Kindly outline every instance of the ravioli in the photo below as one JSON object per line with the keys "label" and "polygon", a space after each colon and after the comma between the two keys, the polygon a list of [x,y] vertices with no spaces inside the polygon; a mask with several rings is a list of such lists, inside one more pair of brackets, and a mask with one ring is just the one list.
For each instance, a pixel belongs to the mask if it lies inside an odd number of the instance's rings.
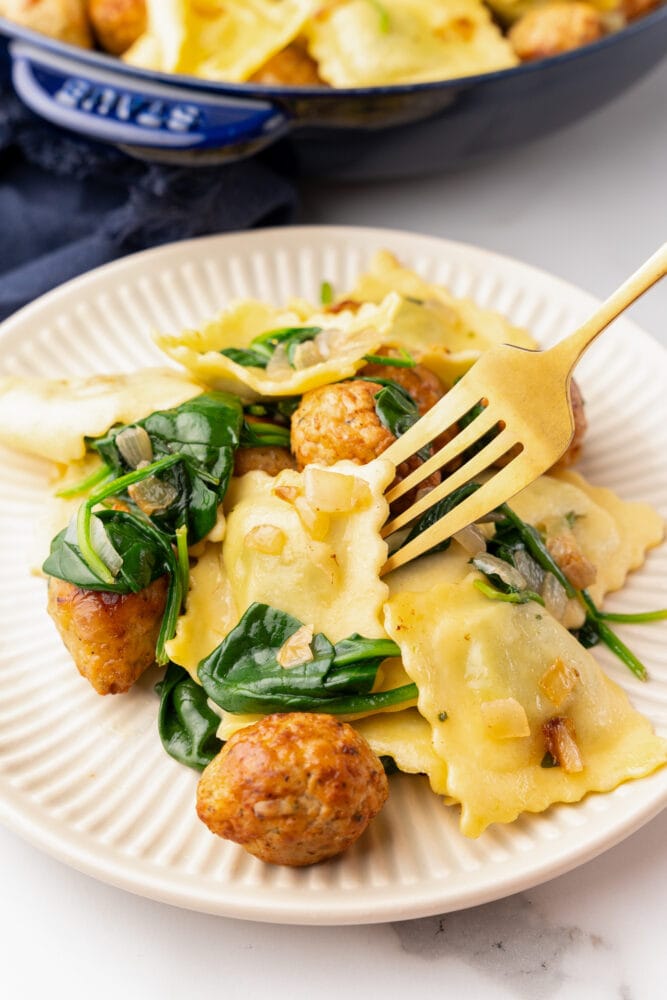
{"label": "ravioli", "polygon": [[[348,513],[324,515],[328,521],[316,526],[314,533],[305,522],[292,495],[303,493],[304,474],[287,469],[274,478],[260,472],[250,473],[232,482],[226,504],[228,511],[226,536],[223,551],[224,566],[232,585],[239,616],[254,602],[269,604],[298,618],[335,643],[356,632],[370,638],[383,637],[382,609],[388,587],[379,578],[379,572],[386,558],[386,545],[378,533],[387,516],[387,505],[382,493],[395,474],[390,463],[380,459],[366,466],[357,466],[350,462],[340,462],[325,471],[351,477],[368,485],[368,498]],[[285,544],[277,554],[265,553],[249,544],[249,535],[255,529],[267,525],[282,532]]]}
{"label": "ravioli", "polygon": [[[192,372],[195,377],[210,387],[234,393],[247,400],[299,395],[310,389],[354,375],[365,364],[364,355],[375,351],[386,341],[401,303],[400,296],[390,291],[379,304],[366,304],[356,312],[316,313],[308,315],[303,302],[299,311],[279,310],[254,301],[235,303],[219,317],[198,330],[189,330],[176,335],[155,334],[155,342],[166,354]],[[281,366],[270,365],[265,369],[241,365],[219,352],[229,348],[248,348],[255,337],[273,330],[304,325],[321,328],[322,334],[315,342],[322,345],[315,361],[302,367],[293,367],[285,361]]]}
{"label": "ravioli", "polygon": [[439,376],[445,385],[451,386],[455,380],[467,371],[485,350],[502,342],[528,348],[537,347],[536,343],[527,331],[513,325],[500,313],[486,309],[467,299],[457,299],[443,286],[428,283],[412,271],[403,267],[393,254],[381,250],[373,257],[369,272],[360,276],[354,288],[344,297],[363,302],[380,302],[392,291],[399,293],[402,301],[395,315],[387,343],[407,350]]}
{"label": "ravioli", "polygon": [[[304,475],[287,469],[275,478],[256,471],[231,481],[225,502],[227,517],[224,545],[209,545],[192,570],[185,614],[179,618],[175,637],[167,645],[169,656],[196,677],[196,665],[221,642],[252,602],[265,603],[297,617],[335,643],[357,632],[369,638],[383,637],[382,610],[389,589],[378,577],[386,556],[386,545],[378,534],[388,512],[383,492],[393,477],[393,466],[380,458],[364,468],[345,461],[325,470],[360,482],[368,489],[356,507],[343,514],[325,514],[312,526],[302,520],[313,508],[299,509],[297,497],[304,499]],[[268,528],[281,543],[266,545],[257,540],[257,532]],[[394,670],[389,688],[410,682]]]}
{"label": "ravioli", "polygon": [[505,39],[480,0],[382,0],[382,4],[361,0],[341,0],[326,6],[306,26],[310,54],[317,62],[320,76],[334,87],[364,87],[416,83],[488,72],[518,65],[518,60],[509,42]]}
{"label": "ravioli", "polygon": [[567,523],[583,553],[597,569],[596,581],[587,588],[595,601],[599,603],[605,594],[622,587],[630,571],[639,567],[644,561],[646,550],[660,542],[664,534],[664,524],[659,514],[647,504],[623,501],[609,489],[591,486],[582,476],[571,471],[561,471],[548,475],[542,476],[512,499],[509,504],[522,519],[537,526],[560,521]]}
{"label": "ravioli", "polygon": [[216,648],[238,621],[232,586],[226,574],[222,561],[222,551],[219,544],[204,543],[204,550],[190,571],[186,610],[178,619],[175,636],[165,644],[168,655],[171,660],[188,670],[194,680],[198,681],[197,668],[200,661]]}
{"label": "ravioli", "polygon": [[189,74],[212,80],[243,82],[270,58],[296,38],[308,17],[315,13],[321,0],[147,0],[148,29],[122,57],[129,64],[158,71]]}
{"label": "ravioli", "polygon": [[[419,712],[430,723],[434,749],[447,765],[447,794],[461,805],[461,831],[475,838],[492,822],[510,822],[523,812],[539,812],[556,802],[575,802],[591,791],[609,791],[624,781],[649,774],[666,761],[666,742],[654,734],[649,722],[633,709],[623,691],[606,677],[592,656],[580,646],[576,639],[537,604],[514,605],[488,600],[473,586],[474,573],[459,584],[442,584],[425,593],[401,593],[387,603],[385,622],[389,635],[400,645],[406,670],[419,687]],[[557,716],[572,720],[584,769],[569,774],[561,767],[541,767],[545,754],[544,723]],[[489,721],[488,708],[511,699],[526,714],[526,734],[500,739]],[[553,704],[543,690],[544,675],[558,660],[577,675],[576,685],[565,699]]]}
{"label": "ravioli", "polygon": [[116,423],[132,423],[156,410],[172,408],[202,393],[202,387],[185,375],[172,369],[147,369],[134,373],[59,380],[20,376],[7,376],[0,378],[0,442],[10,447],[63,464],[83,459],[86,453],[85,437],[102,436]]}

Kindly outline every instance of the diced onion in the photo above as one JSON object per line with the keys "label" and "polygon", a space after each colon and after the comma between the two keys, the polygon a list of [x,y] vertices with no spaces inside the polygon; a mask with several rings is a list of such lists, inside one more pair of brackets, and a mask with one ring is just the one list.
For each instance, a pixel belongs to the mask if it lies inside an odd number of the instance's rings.
{"label": "diced onion", "polygon": [[567,593],[562,585],[552,573],[546,573],[541,591],[541,596],[543,597],[546,610],[558,621],[562,621],[564,615],[568,604],[568,598]]}
{"label": "diced onion", "polygon": [[542,727],[546,749],[554,758],[566,773],[577,773],[583,771],[583,763],[577,742],[574,724],[570,718],[564,717],[555,717],[548,720]]}
{"label": "diced onion", "polygon": [[487,575],[493,575],[498,576],[501,581],[508,586],[517,590],[525,590],[527,587],[527,582],[524,576],[513,566],[497,557],[487,553],[484,553],[477,556],[473,559],[473,563],[478,570]]}
{"label": "diced onion", "polygon": [[529,589],[539,593],[544,582],[545,572],[531,556],[527,553],[525,549],[517,548],[513,554],[514,564],[519,571],[526,579]]}
{"label": "diced onion", "polygon": [[344,513],[350,511],[355,505],[358,494],[355,477],[313,467],[307,466],[303,474],[305,498],[314,509],[327,513]]}
{"label": "diced onion", "polygon": [[258,525],[253,528],[245,535],[244,542],[246,547],[264,554],[273,555],[279,555],[283,550],[286,543],[286,537],[283,531],[279,528],[272,525],[266,524],[264,525]]}
{"label": "diced onion", "polygon": [[490,735],[496,739],[522,738],[530,735],[530,727],[524,707],[512,697],[483,702],[480,707],[481,714],[484,724],[490,731]]}
{"label": "diced onion", "polygon": [[317,345],[313,340],[303,342],[296,347],[293,353],[292,362],[294,369],[301,370],[322,362],[323,359]]}
{"label": "diced onion", "polygon": [[117,576],[123,564],[123,559],[115,549],[110,541],[103,523],[99,518],[93,515],[90,521],[90,534],[93,548],[102,561],[107,567],[114,578]]}
{"label": "diced onion", "polygon": [[148,516],[166,509],[174,503],[178,496],[178,491],[173,485],[155,476],[152,476],[133,484],[128,487],[128,494],[141,510]]}
{"label": "diced onion", "polygon": [[310,645],[312,641],[314,629],[312,625],[303,625],[289,637],[278,652],[276,659],[280,666],[287,669],[309,662],[314,658]]}
{"label": "diced onion", "polygon": [[290,504],[294,504],[296,500],[301,494],[300,488],[296,486],[282,485],[278,485],[272,488],[272,494],[278,498]]}
{"label": "diced onion", "polygon": [[143,463],[151,464],[154,456],[151,440],[146,430],[139,426],[132,426],[126,428],[116,436],[115,443],[121,455],[130,468],[136,469]]}
{"label": "diced onion", "polygon": [[479,528],[471,524],[458,531],[452,536],[457,543],[471,556],[476,556],[482,553],[486,552],[486,538]]}
{"label": "diced onion", "polygon": [[545,672],[538,682],[539,687],[556,708],[560,708],[569,696],[579,681],[579,672],[572,666],[564,663],[562,659],[557,658],[554,662]]}
{"label": "diced onion", "polygon": [[580,602],[577,598],[570,598],[567,602],[564,613],[561,619],[561,623],[566,629],[571,630],[581,628],[586,620],[586,614],[585,610]]}
{"label": "diced onion", "polygon": [[328,514],[314,509],[302,495],[295,499],[294,505],[305,531],[315,540],[321,541],[327,536],[330,526],[330,519]]}
{"label": "diced onion", "polygon": [[273,378],[284,376],[292,372],[293,370],[290,364],[284,344],[279,343],[276,347],[266,367],[266,372],[268,377]]}

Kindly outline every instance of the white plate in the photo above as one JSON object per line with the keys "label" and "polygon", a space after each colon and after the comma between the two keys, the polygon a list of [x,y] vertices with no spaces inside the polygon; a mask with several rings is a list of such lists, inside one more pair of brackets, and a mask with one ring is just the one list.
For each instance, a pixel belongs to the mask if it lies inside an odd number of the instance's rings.
{"label": "white plate", "polygon": [[[166,757],[157,738],[152,674],[126,696],[99,698],[74,669],[45,612],[44,582],[29,575],[27,552],[48,479],[43,463],[3,452],[0,530],[0,819],[37,846],[82,871],[142,895],[207,912],[266,921],[323,924],[361,923],[422,916],[479,904],[529,887],[571,869],[616,843],[654,816],[667,801],[667,770],[573,806],[556,806],[540,816],[524,816],[510,826],[492,828],[474,842],[457,832],[457,810],[443,806],[422,778],[393,777],[389,804],[359,843],[340,859],[304,871],[265,866],[235,846],[213,837],[194,816],[195,774]],[[341,290],[349,286],[377,248],[388,247],[427,278],[504,312],[547,344],[572,328],[596,304],[590,296],[533,268],[471,247],[396,231],[346,228],[292,228],[203,239],[152,250],[95,271],[45,296],[3,325],[0,346],[0,371],[58,376],[127,370],[164,361],[147,336],[152,327],[173,329],[205,319],[232,297],[252,295],[278,302],[295,293],[317,298],[322,278]],[[646,499],[667,514],[667,418],[664,393],[667,353],[629,321],[621,320],[590,351],[579,371],[591,425],[582,469],[594,482],[611,486],[626,499]],[[667,734],[667,623],[619,629],[649,666],[651,681],[643,685],[603,650],[596,654],[660,731]],[[667,552],[663,546],[612,604],[633,610],[664,604]]]}

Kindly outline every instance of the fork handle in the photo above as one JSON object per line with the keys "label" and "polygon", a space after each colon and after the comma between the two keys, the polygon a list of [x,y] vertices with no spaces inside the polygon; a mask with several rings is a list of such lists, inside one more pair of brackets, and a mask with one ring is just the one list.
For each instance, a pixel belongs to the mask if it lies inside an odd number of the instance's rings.
{"label": "fork handle", "polygon": [[584,352],[597,336],[619,315],[654,284],[667,274],[667,243],[665,243],[599,307],[587,321],[572,334],[547,351],[552,357],[561,360],[564,368],[571,372]]}

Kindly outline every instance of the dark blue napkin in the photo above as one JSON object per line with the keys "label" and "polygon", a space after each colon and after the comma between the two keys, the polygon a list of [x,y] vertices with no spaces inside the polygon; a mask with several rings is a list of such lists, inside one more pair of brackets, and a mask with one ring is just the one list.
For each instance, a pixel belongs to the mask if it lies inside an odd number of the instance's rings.
{"label": "dark blue napkin", "polygon": [[214,167],[188,168],[144,164],[111,147],[90,143],[72,134],[57,130],[30,113],[0,80],[0,320],[49,289],[81,273],[132,252],[172,241],[207,234],[290,222],[296,211],[296,194],[292,184],[256,159]]}

